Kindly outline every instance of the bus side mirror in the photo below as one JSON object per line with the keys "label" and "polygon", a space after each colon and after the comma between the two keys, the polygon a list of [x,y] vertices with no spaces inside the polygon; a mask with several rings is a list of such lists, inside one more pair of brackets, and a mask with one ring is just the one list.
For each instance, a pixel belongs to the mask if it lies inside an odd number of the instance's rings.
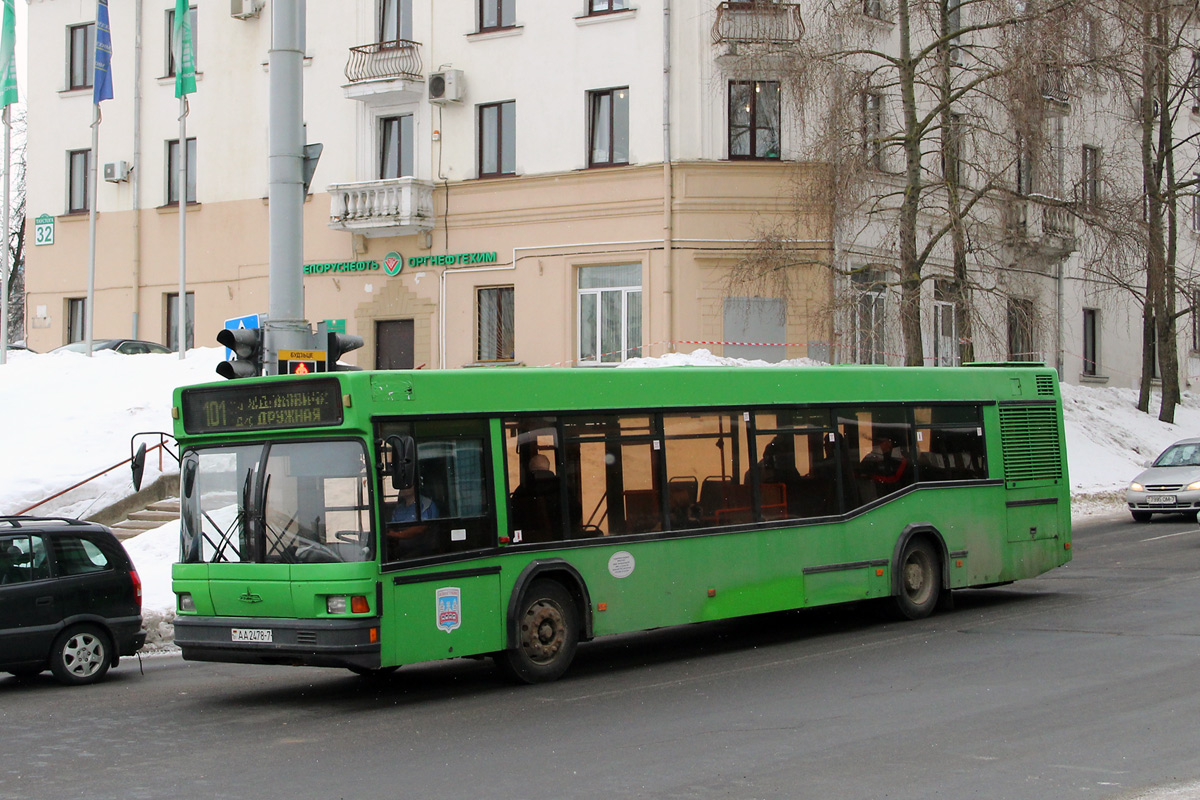
{"label": "bus side mirror", "polygon": [[132,480],[135,491],[140,490],[144,474],[145,458],[147,448],[145,443],[140,443],[137,449],[131,460]]}
{"label": "bus side mirror", "polygon": [[391,477],[392,487],[398,490],[404,490],[412,488],[415,482],[416,449],[414,439],[410,436],[390,436],[384,442],[389,448],[389,457],[387,470]]}
{"label": "bus side mirror", "polygon": [[195,480],[197,472],[197,463],[194,458],[190,458],[184,461],[181,476],[182,496],[186,498],[191,497],[194,487]]}

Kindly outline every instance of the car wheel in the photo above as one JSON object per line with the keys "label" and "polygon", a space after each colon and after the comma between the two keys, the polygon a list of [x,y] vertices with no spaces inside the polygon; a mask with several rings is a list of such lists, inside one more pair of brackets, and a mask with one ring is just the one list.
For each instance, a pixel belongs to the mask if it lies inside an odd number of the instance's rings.
{"label": "car wheel", "polygon": [[54,642],[51,653],[50,667],[56,679],[67,685],[83,685],[93,683],[103,678],[112,664],[112,650],[106,635],[99,628],[89,625],[81,625],[66,629]]}
{"label": "car wheel", "polygon": [[496,659],[498,665],[512,677],[521,682],[530,684],[554,681],[563,674],[573,659],[579,639],[579,614],[573,599],[560,583],[550,580],[536,580],[526,590],[520,603],[517,621],[518,638],[513,649],[503,651]]}
{"label": "car wheel", "polygon": [[1131,511],[1131,515],[1134,521],[1142,523],[1149,522],[1152,517],[1152,513],[1145,511]]}

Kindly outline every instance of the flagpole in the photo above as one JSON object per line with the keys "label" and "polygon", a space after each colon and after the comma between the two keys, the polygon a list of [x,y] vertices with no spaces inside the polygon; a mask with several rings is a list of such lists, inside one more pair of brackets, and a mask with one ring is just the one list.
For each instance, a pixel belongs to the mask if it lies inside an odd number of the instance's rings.
{"label": "flagpole", "polygon": [[11,158],[10,152],[11,140],[11,130],[10,107],[6,105],[3,109],[2,117],[3,121],[3,198],[0,210],[0,228],[3,232],[3,255],[0,261],[0,365],[5,364],[8,346],[9,305],[10,255],[9,215]]}
{"label": "flagpole", "polygon": [[188,160],[186,130],[187,102],[186,95],[181,95],[180,100],[179,133],[177,186],[179,218],[179,285],[177,307],[177,338],[179,358],[184,360],[186,351],[186,322],[187,314],[186,291],[186,213]]}
{"label": "flagpole", "polygon": [[95,286],[96,235],[97,177],[98,133],[101,116],[99,103],[95,103],[92,126],[91,147],[89,155],[88,183],[89,231],[88,282],[84,314],[85,356],[92,357],[94,300]]}

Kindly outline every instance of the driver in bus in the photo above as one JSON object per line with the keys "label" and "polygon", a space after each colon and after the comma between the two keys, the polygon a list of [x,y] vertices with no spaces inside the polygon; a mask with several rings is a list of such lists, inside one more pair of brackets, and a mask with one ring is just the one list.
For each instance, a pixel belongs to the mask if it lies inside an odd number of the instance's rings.
{"label": "driver in bus", "polygon": [[[399,490],[397,503],[390,517],[390,522],[399,523],[418,521],[418,517],[415,487]],[[420,520],[436,519],[441,516],[440,510],[435,501],[426,495],[420,494]]]}

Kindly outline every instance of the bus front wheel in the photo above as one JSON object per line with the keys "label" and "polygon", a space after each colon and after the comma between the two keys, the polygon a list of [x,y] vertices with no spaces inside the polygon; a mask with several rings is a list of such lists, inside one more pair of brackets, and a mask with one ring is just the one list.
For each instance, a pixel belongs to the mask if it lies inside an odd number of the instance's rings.
{"label": "bus front wheel", "polygon": [[517,639],[513,647],[500,653],[497,661],[514,679],[531,684],[552,681],[564,674],[573,659],[579,639],[578,611],[572,597],[559,583],[549,580],[535,580],[524,593],[518,609],[517,626]]}
{"label": "bus front wheel", "polygon": [[898,566],[900,571],[899,592],[893,598],[897,612],[904,618],[914,620],[929,616],[937,605],[941,589],[939,558],[933,545],[925,538],[912,539],[906,544]]}

